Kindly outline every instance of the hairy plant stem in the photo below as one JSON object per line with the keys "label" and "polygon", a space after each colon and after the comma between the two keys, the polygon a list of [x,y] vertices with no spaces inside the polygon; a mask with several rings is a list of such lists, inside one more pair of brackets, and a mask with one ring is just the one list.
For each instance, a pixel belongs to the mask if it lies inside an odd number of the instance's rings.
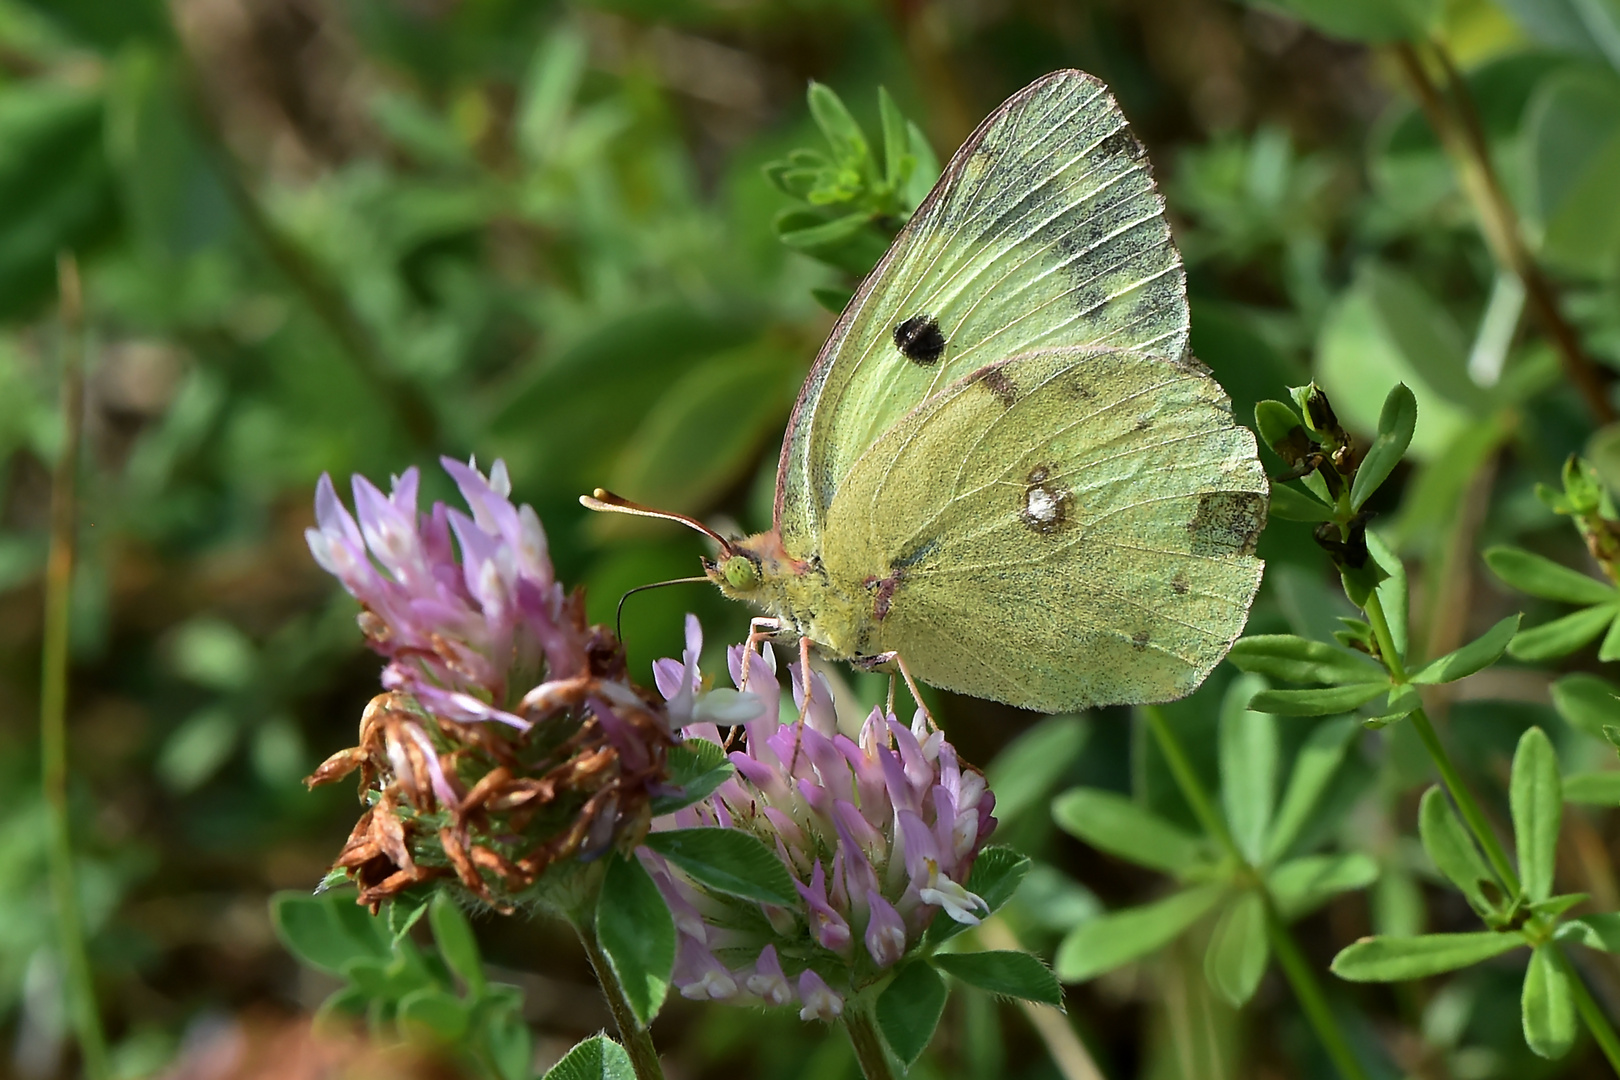
{"label": "hairy plant stem", "polygon": [[867,1009],[852,1005],[843,1013],[842,1022],[851,1041],[860,1069],[865,1080],[895,1080],[888,1056],[871,1015]]}
{"label": "hairy plant stem", "polygon": [[[1314,974],[1289,930],[1266,896],[1267,933],[1274,952],[1300,1003],[1306,1017],[1344,1080],[1368,1080],[1367,1074],[1355,1056]],[[1223,818],[1208,795],[1162,710],[1155,705],[1141,708],[1181,792],[1206,832],[1216,839],[1228,857],[1241,866],[1243,875],[1253,879],[1257,888],[1260,874],[1247,860],[1237,846]]]}
{"label": "hairy plant stem", "polygon": [[84,399],[82,295],[76,261],[66,252],[58,258],[62,342],[61,347],[63,442],[53,472],[50,516],[50,545],[46,571],[40,716],[42,789],[49,822],[49,869],[68,1010],[80,1050],[84,1074],[91,1080],[102,1080],[110,1074],[107,1051],[94,992],[93,975],[87,954],[76,880],[67,791],[68,776],[66,710],[71,614],[71,593],[76,543],[76,484]]}
{"label": "hairy plant stem", "polygon": [[662,1068],[649,1032],[639,1024],[605,952],[602,948],[588,917],[573,920],[574,929],[586,953],[617,1026],[621,1044],[629,1055],[637,1080],[663,1080]]}
{"label": "hairy plant stem", "polygon": [[1489,147],[1468,89],[1443,46],[1434,42],[1428,47],[1446,76],[1445,94],[1433,80],[1416,48],[1407,42],[1394,46],[1394,54],[1433,130],[1457,168],[1462,187],[1474,208],[1485,240],[1499,266],[1517,276],[1525,287],[1528,306],[1557,351],[1566,377],[1571,381],[1600,425],[1613,422],[1618,416],[1608,394],[1608,378],[1585,351],[1577,332],[1561,311],[1554,285],[1530,252],[1516,211],[1502,187],[1490,157]]}

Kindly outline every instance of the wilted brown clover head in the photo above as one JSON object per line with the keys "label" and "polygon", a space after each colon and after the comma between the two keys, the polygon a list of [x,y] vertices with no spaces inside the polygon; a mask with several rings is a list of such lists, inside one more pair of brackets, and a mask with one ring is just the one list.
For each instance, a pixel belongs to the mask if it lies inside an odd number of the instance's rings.
{"label": "wilted brown clover head", "polygon": [[460,487],[472,516],[436,502],[428,514],[416,510],[419,475],[414,468],[395,479],[389,496],[359,475],[352,481],[358,520],[341,503],[328,476],[322,476],[316,495],[317,527],[306,532],[312,554],[361,603],[360,625],[370,646],[389,660],[381,676],[385,691],[371,701],[361,717],[359,745],[331,756],[306,782],[312,787],[360,771],[362,800],[368,805],[335,863],[360,885],[360,902],[376,907],[413,884],[449,875],[483,901],[509,910],[559,860],[595,858],[617,843],[629,848],[647,830],[651,792],[665,777],[665,755],[673,741],[662,699],[627,680],[622,647],[605,628],[586,626],[581,592],[567,593],[555,580],[541,523],[529,506],[514,507],[504,464],[498,460],[486,479],[475,467],[446,459],[442,463]]}

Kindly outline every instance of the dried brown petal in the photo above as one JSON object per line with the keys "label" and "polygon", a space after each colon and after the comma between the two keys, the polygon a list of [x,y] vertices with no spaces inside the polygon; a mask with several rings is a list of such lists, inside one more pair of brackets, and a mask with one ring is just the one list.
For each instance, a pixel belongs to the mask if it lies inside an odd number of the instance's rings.
{"label": "dried brown petal", "polygon": [[342,780],[365,762],[365,752],[357,747],[336,752],[320,764],[314,772],[304,780],[305,787],[310,789],[325,784]]}

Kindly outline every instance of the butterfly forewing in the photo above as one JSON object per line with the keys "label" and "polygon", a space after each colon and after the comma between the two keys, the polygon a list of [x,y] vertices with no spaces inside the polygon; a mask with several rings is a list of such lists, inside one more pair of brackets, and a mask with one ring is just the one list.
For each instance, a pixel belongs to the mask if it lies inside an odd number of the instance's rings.
{"label": "butterfly forewing", "polygon": [[854,466],[831,506],[822,551],[826,571],[834,581],[861,582],[883,602],[873,609],[869,651],[898,650],[924,682],[1047,711],[1176,698],[1195,688],[1240,633],[1260,579],[1261,564],[1251,553],[1265,519],[1267,485],[1250,432],[1233,424],[1226,395],[1198,364],[1129,350],[1038,349],[984,368],[952,384],[891,427]]}
{"label": "butterfly forewing", "polygon": [[843,313],[804,386],[785,444],[778,480],[777,524],[788,550],[803,554],[820,548],[828,509],[857,459],[910,410],[975,369],[1037,346],[1098,346],[1137,349],[1179,359],[1186,351],[1188,319],[1183,274],[1142,147],[1102,82],[1081,72],[1063,70],[1030,85],[990,116],[949,162],[941,179]]}

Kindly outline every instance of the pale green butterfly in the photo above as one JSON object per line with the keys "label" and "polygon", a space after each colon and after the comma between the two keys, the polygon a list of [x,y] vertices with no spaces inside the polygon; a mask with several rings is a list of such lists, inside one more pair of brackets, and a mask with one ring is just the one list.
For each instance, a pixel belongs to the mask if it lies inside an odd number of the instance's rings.
{"label": "pale green butterfly", "polygon": [[720,541],[720,557],[703,568],[723,593],[767,612],[755,627],[794,634],[832,656],[870,667],[893,660],[907,676],[946,689],[1047,712],[1179,698],[1199,686],[1242,630],[1263,571],[1253,552],[1266,518],[1268,486],[1251,432],[1234,424],[1227,395],[1190,353],[1184,273],[1141,145],[1101,81],[1073,69],[1049,74],[1008,99],[974,131],[838,319],[797,400],[781,453],[772,530],[728,541],[682,516],[651,511],[599,490],[587,507],[681,519]]}

